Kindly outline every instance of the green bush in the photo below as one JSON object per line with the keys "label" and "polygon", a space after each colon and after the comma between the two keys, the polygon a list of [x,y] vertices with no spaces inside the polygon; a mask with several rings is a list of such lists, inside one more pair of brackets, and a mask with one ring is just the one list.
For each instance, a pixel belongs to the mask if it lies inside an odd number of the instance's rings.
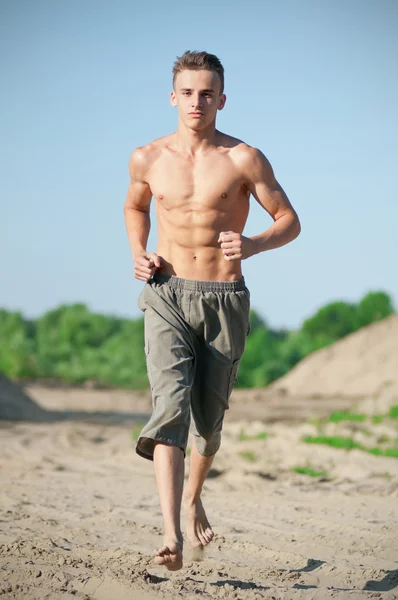
{"label": "green bush", "polygon": [[326,336],[330,339],[337,340],[354,331],[357,327],[357,309],[356,305],[340,301],[331,303],[319,310],[315,315],[304,322],[302,329],[304,333],[315,339],[319,336]]}
{"label": "green bush", "polygon": [[391,299],[385,292],[370,292],[359,302],[357,309],[357,328],[362,327],[384,318],[394,313],[394,310]]}

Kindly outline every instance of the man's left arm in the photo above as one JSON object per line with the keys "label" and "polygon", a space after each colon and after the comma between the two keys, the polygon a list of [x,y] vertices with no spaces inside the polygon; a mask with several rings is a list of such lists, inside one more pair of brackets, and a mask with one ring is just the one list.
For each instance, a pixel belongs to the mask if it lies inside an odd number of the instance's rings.
{"label": "man's left arm", "polygon": [[254,148],[246,147],[243,158],[242,165],[247,188],[257,201],[271,216],[274,222],[267,230],[250,238],[234,232],[222,232],[219,239],[226,260],[246,259],[253,255],[275,248],[281,247],[295,239],[301,231],[300,221],[295,211],[283,189],[276,179],[272,168],[269,162],[262,152]]}

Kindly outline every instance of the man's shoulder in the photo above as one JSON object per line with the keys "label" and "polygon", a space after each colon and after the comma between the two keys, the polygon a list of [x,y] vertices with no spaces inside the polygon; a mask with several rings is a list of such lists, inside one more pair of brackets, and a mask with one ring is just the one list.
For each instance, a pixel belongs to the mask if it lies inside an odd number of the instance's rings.
{"label": "man's shoulder", "polygon": [[272,167],[267,158],[261,150],[237,138],[222,133],[224,139],[222,145],[228,149],[229,156],[238,170],[246,180],[262,180],[266,182],[273,180],[273,172]]}
{"label": "man's shoulder", "polygon": [[235,160],[242,161],[251,161],[254,159],[259,159],[264,156],[262,152],[258,149],[254,147],[240,139],[220,132],[220,143],[224,148],[228,149],[229,153]]}
{"label": "man's shoulder", "polygon": [[144,161],[156,156],[166,147],[169,140],[171,136],[169,134],[164,136],[153,140],[144,146],[139,146],[132,151],[131,155],[135,160],[140,161]]}
{"label": "man's shoulder", "polygon": [[171,136],[167,135],[156,139],[150,142],[143,146],[138,147],[133,150],[130,157],[130,166],[137,168],[144,169],[148,168],[160,155],[163,149],[167,146]]}

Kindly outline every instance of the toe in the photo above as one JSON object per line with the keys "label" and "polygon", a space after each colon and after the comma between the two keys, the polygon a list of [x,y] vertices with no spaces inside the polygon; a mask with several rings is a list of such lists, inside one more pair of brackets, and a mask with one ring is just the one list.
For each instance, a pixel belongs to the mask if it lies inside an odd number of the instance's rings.
{"label": "toe", "polygon": [[202,538],[204,541],[206,545],[208,542],[208,540],[206,532],[204,532],[206,531],[202,532]]}
{"label": "toe", "polygon": [[202,533],[199,534],[199,538],[200,540],[202,545],[206,545],[207,543],[206,539]]}
{"label": "toe", "polygon": [[156,556],[159,556],[164,557],[164,556],[169,554],[170,552],[169,548],[166,546],[163,547],[158,549],[157,548],[154,552]]}

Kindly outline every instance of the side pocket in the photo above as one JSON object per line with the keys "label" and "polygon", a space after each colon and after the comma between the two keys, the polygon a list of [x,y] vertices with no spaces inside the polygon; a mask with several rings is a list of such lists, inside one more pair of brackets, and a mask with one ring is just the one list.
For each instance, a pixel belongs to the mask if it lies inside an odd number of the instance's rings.
{"label": "side pocket", "polygon": [[245,288],[237,293],[239,299],[242,312],[245,321],[246,337],[250,334],[251,329],[250,320],[250,292],[246,286]]}
{"label": "side pocket", "polygon": [[228,391],[228,400],[232,392],[234,386],[237,381],[237,375],[239,367],[240,361],[242,359],[238,359],[234,361],[233,362],[231,368],[230,375]]}
{"label": "side pocket", "polygon": [[145,284],[142,290],[139,295],[137,300],[137,304],[140,310],[143,312],[145,311],[145,307],[144,296],[146,289],[147,284]]}
{"label": "side pocket", "polygon": [[141,301],[142,296],[143,292],[143,290],[142,290],[139,295],[137,301],[138,308],[142,311],[143,311],[143,309]]}
{"label": "side pocket", "polygon": [[145,332],[144,350],[145,354],[146,369],[149,385],[151,390],[153,390],[151,374],[151,357],[149,356],[150,352],[150,345],[148,336],[147,336]]}

